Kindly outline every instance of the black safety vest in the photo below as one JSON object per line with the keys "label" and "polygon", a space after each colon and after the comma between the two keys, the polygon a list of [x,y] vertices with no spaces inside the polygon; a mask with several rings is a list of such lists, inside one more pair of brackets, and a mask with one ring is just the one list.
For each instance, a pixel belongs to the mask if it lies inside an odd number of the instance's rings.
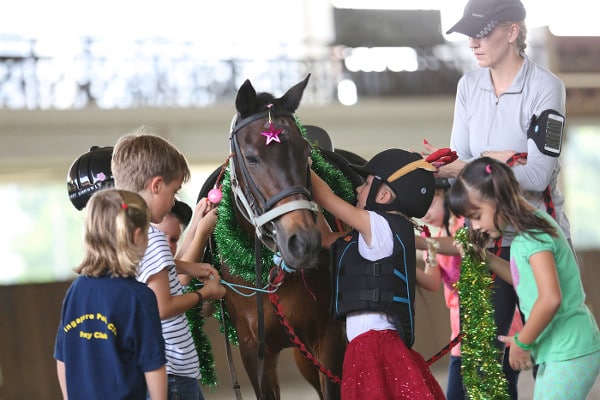
{"label": "black safety vest", "polygon": [[359,311],[374,311],[389,314],[399,334],[407,346],[411,347],[414,342],[414,311],[416,271],[416,261],[415,232],[412,223],[400,215],[378,212],[382,216],[388,221],[394,236],[394,247],[392,255],[376,261],[368,261],[360,255],[358,249],[358,231],[354,230],[347,235],[338,239],[332,247],[334,294],[332,298],[331,310],[334,316],[343,319],[347,313]]}

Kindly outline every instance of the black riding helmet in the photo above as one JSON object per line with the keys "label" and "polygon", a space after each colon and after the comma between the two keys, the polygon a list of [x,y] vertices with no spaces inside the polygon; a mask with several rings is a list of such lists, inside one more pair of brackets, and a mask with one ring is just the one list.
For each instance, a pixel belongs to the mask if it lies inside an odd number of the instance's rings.
{"label": "black riding helmet", "polygon": [[76,159],[70,166],[67,177],[67,186],[69,198],[74,206],[79,210],[83,209],[92,195],[101,189],[114,186],[114,179],[111,168],[111,162],[113,147],[104,147],[92,146],[89,151]]}
{"label": "black riding helmet", "polygon": [[[433,199],[435,192],[435,179],[433,173],[436,167],[425,161],[421,155],[400,149],[389,149],[377,154],[363,166],[355,165],[350,166],[363,176],[374,175],[374,180],[367,201],[366,210],[399,211],[409,217],[420,218],[425,215]],[[382,183],[387,184],[397,196],[391,204],[380,204],[373,201]]]}

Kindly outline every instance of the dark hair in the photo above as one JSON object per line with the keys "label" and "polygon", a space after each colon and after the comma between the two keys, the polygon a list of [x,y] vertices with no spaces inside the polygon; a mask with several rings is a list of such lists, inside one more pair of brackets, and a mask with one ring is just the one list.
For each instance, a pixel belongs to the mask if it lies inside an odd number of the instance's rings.
{"label": "dark hair", "polygon": [[[470,200],[469,194],[476,194],[480,200],[494,203],[496,207],[496,213],[494,217],[494,225],[500,232],[499,223],[500,217],[518,232],[526,232],[534,237],[540,233],[546,233],[554,237],[558,236],[556,228],[547,220],[529,211],[529,205],[522,195],[520,186],[509,166],[489,157],[483,157],[470,162],[460,173],[447,194],[447,203],[453,214],[470,218],[477,209]],[[480,245],[484,238],[479,238]]]}

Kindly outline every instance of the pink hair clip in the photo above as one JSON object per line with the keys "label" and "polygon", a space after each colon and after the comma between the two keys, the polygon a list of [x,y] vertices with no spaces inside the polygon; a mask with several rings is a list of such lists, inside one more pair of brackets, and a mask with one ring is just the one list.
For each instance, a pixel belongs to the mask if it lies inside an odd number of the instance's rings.
{"label": "pink hair clip", "polygon": [[486,172],[491,175],[492,171],[491,169],[491,165],[489,164],[487,164],[485,168]]}

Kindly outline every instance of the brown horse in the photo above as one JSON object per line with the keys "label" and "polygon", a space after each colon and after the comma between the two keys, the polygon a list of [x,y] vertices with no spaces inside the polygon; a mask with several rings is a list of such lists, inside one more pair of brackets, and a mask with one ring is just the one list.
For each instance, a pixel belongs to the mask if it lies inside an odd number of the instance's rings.
{"label": "brown horse", "polygon": [[[342,362],[346,343],[342,323],[331,318],[329,312],[331,281],[328,252],[322,249],[320,231],[316,224],[318,208],[311,200],[309,159],[312,148],[303,136],[294,114],[299,105],[309,76],[278,98],[266,93],[257,94],[249,80],[239,88],[236,99],[237,114],[232,123],[230,139],[231,150],[223,193],[215,235],[216,246],[223,280],[228,284],[259,287],[265,274],[246,271],[235,263],[248,263],[248,257],[237,254],[241,247],[251,247],[245,253],[252,253],[251,262],[268,270],[275,265],[270,255],[279,254],[284,262],[273,271],[279,277],[284,276],[274,295],[255,292],[258,300],[229,289],[224,299],[226,310],[236,331],[242,360],[257,397],[261,399],[280,399],[277,371],[278,355],[284,349],[295,345],[281,323],[272,304],[274,297],[278,297],[277,305],[295,332],[294,342],[301,342],[322,367],[321,371],[299,350],[295,349],[295,361],[302,375],[317,391],[321,399],[339,399],[339,385],[331,377],[341,377]],[[234,236],[236,228],[244,231],[246,239]],[[251,243],[253,237],[258,240],[252,249]],[[231,221],[227,222],[227,214],[231,215]]]}

